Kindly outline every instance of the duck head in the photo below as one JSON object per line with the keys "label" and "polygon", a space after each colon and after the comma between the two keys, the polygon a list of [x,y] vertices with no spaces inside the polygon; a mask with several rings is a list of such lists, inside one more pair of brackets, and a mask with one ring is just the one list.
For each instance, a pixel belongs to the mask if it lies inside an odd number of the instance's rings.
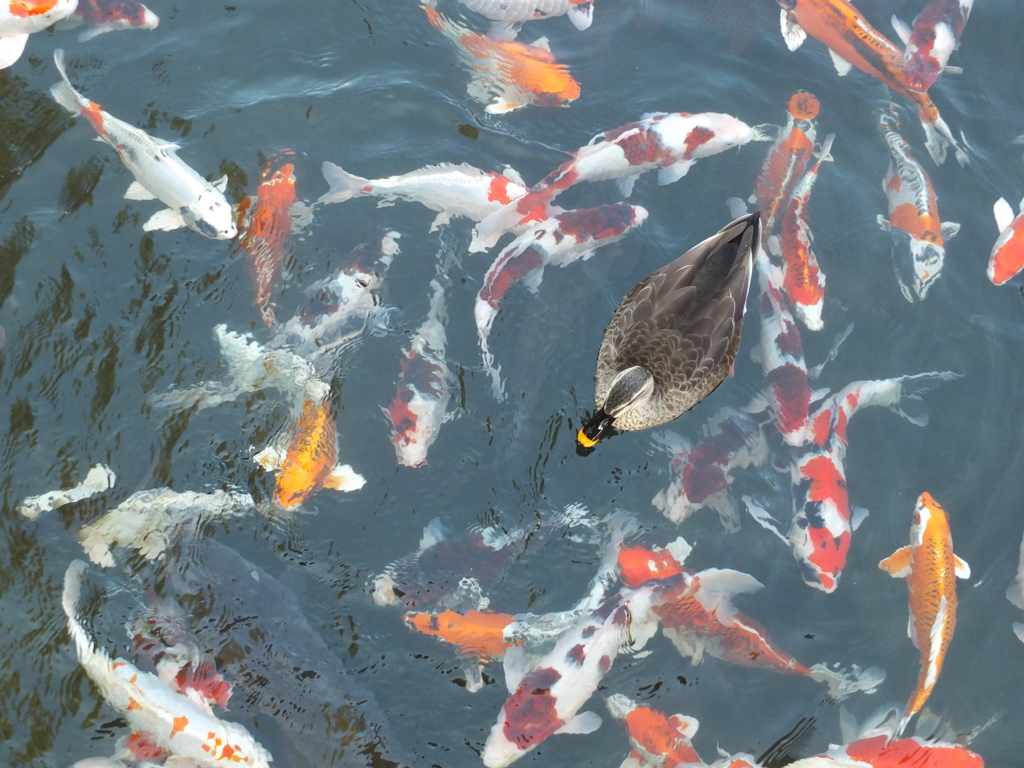
{"label": "duck head", "polygon": [[654,390],[654,382],[651,373],[641,366],[633,366],[618,373],[611,386],[604,403],[594,415],[578,432],[577,441],[580,446],[587,449],[593,448],[616,419],[628,414],[630,410],[641,406],[649,400]]}

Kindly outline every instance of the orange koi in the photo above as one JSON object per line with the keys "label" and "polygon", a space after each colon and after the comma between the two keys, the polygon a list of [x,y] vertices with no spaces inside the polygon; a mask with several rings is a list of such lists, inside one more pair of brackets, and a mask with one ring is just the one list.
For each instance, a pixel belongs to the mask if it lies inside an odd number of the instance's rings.
{"label": "orange koi", "polygon": [[470,96],[482,102],[495,98],[485,109],[490,113],[503,113],[531,104],[539,106],[564,107],[579,97],[581,88],[566,66],[559,63],[546,46],[546,41],[538,41],[533,45],[512,41],[496,41],[460,25],[444,17],[428,1],[424,0],[424,9],[431,25],[448,38],[457,46],[460,55],[473,72],[473,77],[467,89]]}
{"label": "orange koi", "polygon": [[949,526],[945,511],[929,493],[925,492],[918,498],[910,533],[910,545],[902,547],[879,563],[880,568],[896,578],[907,577],[910,614],[908,634],[921,653],[922,666],[916,687],[909,700],[904,714],[890,741],[901,736],[910,720],[924,706],[936,683],[955,628],[957,602],[955,578],[970,578],[970,566],[954,554]]}
{"label": "orange koi", "polygon": [[612,716],[625,723],[633,750],[621,768],[676,768],[683,765],[704,764],[692,745],[692,739],[700,726],[696,719],[678,714],[669,716],[650,707],[639,705],[619,693],[606,698],[606,705]]}
{"label": "orange koi", "polygon": [[513,615],[468,610],[464,614],[451,610],[446,610],[440,613],[407,613],[403,619],[410,628],[423,634],[435,637],[458,648],[463,659],[463,669],[466,676],[466,689],[473,693],[483,687],[481,667],[503,656],[507,648],[520,643],[516,639],[505,639],[505,630],[518,620]]}
{"label": "orange koi", "polygon": [[1000,234],[991,252],[987,272],[990,281],[997,285],[1002,285],[1017,275],[1024,267],[1024,199],[1021,206],[1022,214],[1015,217],[1011,206],[1004,198],[1000,198],[994,206],[994,215]]}
{"label": "orange koi", "polygon": [[[239,240],[239,247],[249,255],[249,265],[256,287],[256,299],[265,327],[277,327],[277,322],[271,296],[274,285],[280,277],[284,261],[289,255],[288,247],[292,229],[292,219],[288,212],[297,201],[293,163],[272,156],[266,163],[262,173],[262,179],[255,198],[245,197],[238,208],[238,229],[245,232]],[[283,155],[292,155],[289,150]]]}

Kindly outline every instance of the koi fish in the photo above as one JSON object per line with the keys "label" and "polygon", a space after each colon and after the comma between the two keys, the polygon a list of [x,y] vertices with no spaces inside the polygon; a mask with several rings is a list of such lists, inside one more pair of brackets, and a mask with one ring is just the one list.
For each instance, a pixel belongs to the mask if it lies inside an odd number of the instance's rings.
{"label": "koi fish", "polygon": [[928,95],[909,86],[904,68],[904,55],[887,39],[871,26],[848,0],[780,0],[783,36],[790,50],[795,51],[809,35],[826,45],[839,76],[845,76],[853,66],[907,97],[918,109],[918,116],[926,135],[926,146],[935,163],[940,164],[945,160],[947,147],[952,146],[961,165],[967,162],[967,155],[959,145]]}
{"label": "koi fish", "polygon": [[927,91],[943,71],[960,72],[959,68],[947,68],[947,63],[961,36],[973,6],[974,0],[930,0],[923,10],[915,19],[912,29],[893,15],[892,23],[897,35],[906,47],[904,69],[907,87],[919,92]]}
{"label": "koi fish", "polygon": [[[1014,582],[1006,589],[1006,598],[1014,605],[1024,611],[1024,539],[1022,539],[1018,568]],[[1013,630],[1019,639],[1024,643],[1024,623],[1016,622],[1013,625]]]}
{"label": "koi fish", "polygon": [[536,293],[542,280],[545,267],[555,265],[563,268],[574,261],[589,259],[598,247],[617,242],[646,221],[648,213],[644,208],[620,202],[587,209],[560,212],[533,226],[514,240],[499,254],[486,273],[475,303],[474,312],[484,367],[492,377],[492,391],[497,400],[505,399],[500,371],[488,346],[489,333],[507,291],[521,281],[531,293]]}
{"label": "koi fish", "polygon": [[346,492],[358,490],[365,485],[365,479],[348,465],[337,464],[337,430],[329,399],[319,402],[307,400],[303,406],[301,415],[292,430],[290,441],[286,451],[283,455],[278,447],[271,445],[254,456],[253,460],[265,470],[277,472],[274,495],[276,502],[285,510],[295,509],[316,493],[325,488]]}
{"label": "koi fish", "polygon": [[433,6],[435,0],[421,0],[429,23],[454,44],[460,57],[469,68],[473,76],[466,90],[470,97],[482,103],[487,103],[486,112],[494,114],[501,114],[529,105],[552,107],[566,107],[580,96],[580,87],[566,66],[557,61],[543,38],[530,45],[514,41],[495,41],[454,22],[440,14]]}
{"label": "koi fish", "polygon": [[605,703],[611,715],[626,726],[633,750],[619,768],[677,768],[684,765],[703,764],[691,742],[699,727],[698,721],[694,718],[679,714],[668,716],[650,707],[639,705],[622,694],[614,694],[606,698]]}
{"label": "koi fish", "polygon": [[383,410],[391,424],[392,440],[400,466],[424,467],[429,448],[436,439],[448,404],[448,367],[445,360],[446,340],[445,324],[447,320],[445,308],[445,288],[436,276],[431,282],[432,295],[429,312],[422,325],[417,329],[401,363],[401,371],[394,400]]}
{"label": "koi fish", "polygon": [[508,614],[482,612],[470,609],[464,613],[448,610],[438,613],[422,612],[405,614],[404,621],[410,628],[422,634],[436,637],[457,647],[463,660],[463,669],[466,674],[466,689],[471,692],[479,691],[483,686],[481,667],[503,656],[506,650],[517,642],[512,639],[506,640],[505,630],[516,622],[516,617]]}
{"label": "koi fish", "polygon": [[622,582],[627,586],[636,588],[649,581],[668,581],[688,572],[683,566],[693,548],[682,537],[678,538],[664,547],[651,548],[640,546],[621,546],[617,555],[617,564]]}
{"label": "koi fish", "polygon": [[371,180],[351,174],[335,164],[325,161],[322,166],[323,174],[331,188],[318,199],[318,204],[341,203],[354,197],[371,196],[381,198],[378,207],[393,205],[396,200],[417,202],[438,213],[429,231],[433,232],[450,221],[452,217],[464,217],[478,222],[492,212],[525,194],[527,188],[517,172],[509,167],[501,173],[483,171],[469,164],[449,164],[429,165],[406,174]]}
{"label": "koi fish", "polygon": [[970,578],[970,566],[954,554],[948,521],[944,510],[927,491],[918,497],[910,533],[910,545],[902,547],[879,563],[879,567],[894,577],[907,579],[910,611],[908,634],[920,650],[922,667],[917,684],[892,739],[900,737],[911,719],[922,707],[929,697],[938,679],[955,628],[957,602],[955,578]]}
{"label": "koi fish", "polygon": [[84,42],[107,32],[134,29],[152,30],[158,26],[160,19],[154,12],[137,0],[79,0],[75,13],[60,24],[63,29],[84,24],[90,27],[79,34],[79,41]]}
{"label": "koi fish", "polygon": [[231,762],[256,768],[268,768],[273,758],[243,726],[215,718],[207,705],[203,706],[192,697],[173,691],[151,673],[143,671],[124,659],[113,660],[89,638],[77,615],[82,580],[86,566],[83,561],[73,561],[65,574],[62,604],[80,664],[99,689],[105,700],[125,718],[133,731],[144,733],[161,749],[204,768]]}
{"label": "koi fish", "polygon": [[945,251],[945,240],[953,237],[959,230],[960,224],[940,221],[937,208],[936,196],[929,176],[913,156],[907,143],[898,132],[899,122],[895,112],[884,111],[879,113],[878,129],[889,149],[891,156],[889,167],[882,186],[888,200],[889,220],[879,214],[878,221],[881,228],[892,233],[893,243],[892,253],[893,265],[902,293],[908,301],[923,300],[931,286],[938,279],[943,266]]}
{"label": "koi fish", "polygon": [[990,281],[996,285],[1002,285],[1017,275],[1024,267],[1024,200],[1021,201],[1021,215],[1014,216],[1012,207],[1004,198],[1000,198],[994,205],[995,220],[1000,233],[991,252],[987,272]]}
{"label": "koi fish", "polygon": [[575,27],[581,31],[589,28],[592,22],[594,0],[460,0],[461,4],[468,9],[493,21],[489,35],[496,40],[510,40],[515,38],[523,22],[566,15]]}
{"label": "koi fish", "polygon": [[921,426],[927,423],[928,414],[921,396],[943,382],[960,377],[952,372],[932,372],[881,380],[855,382],[825,400],[808,422],[807,443],[791,468],[795,499],[790,524],[776,518],[750,496],[743,497],[748,510],[757,522],[784,540],[792,549],[806,584],[830,594],[836,589],[846,561],[853,533],[867,515],[867,510],[851,510],[845,475],[845,458],[848,444],[847,429],[849,421],[860,409],[873,406],[885,407],[913,424]]}
{"label": "koi fish", "polygon": [[36,496],[25,498],[17,508],[17,511],[30,520],[35,520],[44,512],[52,511],[65,505],[87,499],[113,488],[116,481],[116,474],[106,465],[96,464],[90,470],[82,481],[72,488],[68,489],[50,491]]}
{"label": "koi fish", "polygon": [[656,586],[644,586],[637,589],[623,587],[559,639],[551,651],[533,669],[527,670],[524,656],[512,647],[505,654],[505,674],[510,694],[485,742],[482,758],[486,768],[504,768],[557,733],[590,733],[600,726],[601,719],[596,713],[579,711],[596,690],[622,648],[639,651],[655,632],[657,624],[652,610]]}
{"label": "koi fish", "polygon": [[759,423],[748,414],[730,409],[724,409],[705,426],[706,438],[693,447],[688,440],[673,433],[665,433],[655,437],[655,442],[672,456],[670,474],[673,479],[667,488],[657,492],[651,503],[669,519],[678,524],[704,506],[709,506],[719,514],[723,525],[728,531],[738,531],[739,523],[736,505],[728,493],[734,471],[752,466],[762,466],[771,454]]}
{"label": "koi fish", "polygon": [[830,150],[835,135],[829,134],[823,142],[817,162],[805,174],[793,191],[792,197],[782,216],[780,236],[770,235],[767,240],[768,249],[780,259],[783,265],[782,284],[789,301],[792,312],[809,330],[816,331],[823,328],[822,313],[824,300],[825,276],[820,269],[813,248],[813,237],[809,222],[809,198],[822,162],[831,159]]}
{"label": "koi fish", "polygon": [[157,199],[169,206],[150,217],[143,226],[144,231],[162,230],[166,231],[185,226],[207,237],[215,239],[233,239],[237,234],[231,207],[224,196],[227,180],[226,175],[211,184],[177,157],[177,145],[150,136],[141,130],[112,116],[73,88],[65,72],[63,49],[57,49],[54,54],[55,63],[63,81],[50,88],[51,96],[73,116],[83,115],[102,141],[114,148],[123,163],[136,179],[124,194],[128,200],[146,200]]}
{"label": "koi fish", "polygon": [[0,0],[0,69],[8,68],[18,61],[23,52],[30,34],[40,31],[70,16],[76,9],[76,0]]}
{"label": "koi fish", "polygon": [[791,96],[787,103],[787,124],[779,129],[776,137],[766,155],[750,201],[761,213],[763,231],[767,234],[774,231],[778,218],[785,209],[804,173],[813,153],[816,134],[816,118],[820,111],[820,101],[807,91],[799,91]]}
{"label": "koi fish", "polygon": [[639,122],[630,123],[595,136],[588,144],[575,152],[573,157],[531,188],[527,193],[486,217],[477,225],[469,251],[484,250],[494,245],[502,234],[528,218],[533,217],[563,191],[576,183],[616,180],[623,197],[629,196],[637,178],[644,172],[658,169],[658,183],[662,185],[672,183],[683,177],[697,160],[747,143],[761,134],[733,116],[720,113],[657,113],[645,114]]}
{"label": "koi fish", "polygon": [[[277,324],[272,296],[273,289],[280,277],[284,263],[290,254],[289,243],[292,232],[292,218],[289,212],[297,202],[296,187],[293,163],[284,161],[284,156],[273,155],[268,160],[262,172],[262,179],[255,198],[245,197],[240,204],[238,211],[239,228],[243,231],[238,247],[249,255],[249,265],[256,287],[256,302],[265,326],[274,328]],[[285,151],[285,156],[293,154]]]}

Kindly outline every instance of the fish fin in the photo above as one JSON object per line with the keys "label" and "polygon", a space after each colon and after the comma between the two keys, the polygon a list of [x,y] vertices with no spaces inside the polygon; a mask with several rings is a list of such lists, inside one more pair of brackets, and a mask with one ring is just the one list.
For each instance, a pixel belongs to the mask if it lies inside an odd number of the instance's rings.
{"label": "fish fin", "polygon": [[542,50],[548,53],[551,53],[550,43],[547,37],[540,37],[535,40],[532,44],[533,46]]}
{"label": "fish fin", "polygon": [[850,62],[843,58],[830,48],[828,50],[838,75],[842,77],[848,74],[852,70],[852,65]]}
{"label": "fish fin", "polygon": [[446,538],[446,531],[441,521],[440,517],[435,517],[425,527],[419,543],[419,549],[424,550],[435,546]]}
{"label": "fish fin", "polygon": [[527,185],[517,170],[509,166],[505,166],[501,174],[508,179],[521,186],[526,187]]}
{"label": "fish fin", "polygon": [[253,456],[253,461],[260,465],[265,471],[277,471],[283,463],[284,457],[274,446],[269,446]]}
{"label": "fish fin", "polygon": [[677,627],[663,627],[663,633],[670,641],[680,655],[685,658],[689,658],[692,664],[696,665],[700,664],[703,660],[706,644],[701,640],[695,636],[686,634]]}
{"label": "fish fin", "polygon": [[691,740],[699,730],[699,722],[696,718],[679,714],[676,714],[669,717],[670,724],[678,731],[680,735]]}
{"label": "fish fin", "polygon": [[543,264],[541,266],[531,271],[522,279],[522,283],[527,290],[532,294],[536,294],[543,279],[544,269]]}
{"label": "fish fin", "polygon": [[663,548],[682,566],[692,551],[692,546],[681,536],[667,545]]}
{"label": "fish fin", "polygon": [[171,208],[167,208],[153,214],[143,225],[144,231],[170,231],[185,226],[185,223],[179,212]]}
{"label": "fish fin", "polygon": [[943,68],[943,72],[946,74],[950,74],[957,75],[963,74],[963,68],[958,66],[950,66],[948,65]]}
{"label": "fish fin", "polygon": [[579,30],[586,30],[591,26],[593,19],[593,2],[586,2],[575,6],[568,11],[568,17],[571,23]]}
{"label": "fish fin", "polygon": [[904,578],[910,574],[911,570],[911,548],[907,545],[896,550],[893,554],[879,562],[879,568],[887,572],[894,578]]}
{"label": "fish fin", "polygon": [[776,535],[785,542],[789,543],[788,533],[783,532],[781,523],[770,513],[766,509],[756,502],[749,496],[743,496],[742,499],[746,506],[747,510],[758,524]]}
{"label": "fish fin", "polygon": [[324,161],[321,167],[322,173],[329,186],[329,190],[318,199],[317,203],[340,203],[360,194],[363,189],[371,186],[369,180],[347,172],[339,166],[328,161]]}
{"label": "fish fin", "polygon": [[665,185],[673,183],[684,177],[695,162],[695,160],[690,159],[676,162],[669,166],[663,167],[658,170],[658,185]]}
{"label": "fish fin", "polygon": [[940,226],[940,233],[943,238],[947,240],[953,238],[960,230],[960,224],[953,222],[943,222]]}
{"label": "fish fin", "polygon": [[521,28],[521,22],[509,22],[493,21],[487,36],[497,42],[509,42],[515,40]]}
{"label": "fish fin", "polygon": [[1010,227],[1015,216],[1011,206],[1006,199],[1001,197],[993,206],[993,211],[996,223],[1000,232],[1004,231]]}
{"label": "fish fin", "polygon": [[482,668],[481,664],[478,659],[464,659],[462,666],[466,681],[465,686],[466,690],[471,693],[475,693],[482,689],[483,685]]}
{"label": "fish fin", "polygon": [[971,572],[969,564],[959,557],[954,554],[953,558],[955,567],[954,569],[956,577],[963,579],[970,578]]}
{"label": "fish fin", "polygon": [[439,228],[448,224],[452,218],[452,214],[448,212],[441,212],[434,219],[429,230],[430,233],[437,231]]}
{"label": "fish fin", "polygon": [[904,46],[909,45],[912,30],[909,25],[893,15],[891,18],[891,22],[894,30],[897,36]]}
{"label": "fish fin", "polygon": [[[915,620],[913,612],[910,612],[908,616],[907,631],[907,635],[911,640],[914,647],[920,650],[920,646],[915,631]],[[902,726],[898,732],[898,733],[902,731]]]}
{"label": "fish fin", "polygon": [[[226,174],[216,180],[211,182],[211,185],[216,189],[222,193],[226,191],[227,187],[228,178]],[[175,149],[178,149],[178,145],[174,144],[169,145]]]}
{"label": "fish fin", "polygon": [[640,174],[635,174],[621,178],[616,181],[616,185],[622,197],[630,197],[632,193],[634,185]]}
{"label": "fish fin", "polygon": [[588,734],[597,730],[600,726],[602,721],[600,716],[596,713],[592,711],[588,711],[577,714],[573,717],[554,733],[563,734]]}
{"label": "fish fin", "polygon": [[93,25],[79,33],[77,40],[80,42],[85,42],[107,32],[111,31],[111,27],[100,25]]}
{"label": "fish fin", "polygon": [[[752,127],[752,141],[766,142],[769,141],[773,142],[777,140],[781,130],[780,126],[768,122],[763,124],[758,124]],[[751,194],[748,199],[751,204],[756,203],[757,198],[755,194]]]}
{"label": "fish fin", "polygon": [[740,198],[736,197],[730,197],[725,201],[730,214],[733,218],[737,218],[747,213],[748,209],[747,203]]}
{"label": "fish fin", "polygon": [[882,215],[878,213],[876,220],[881,230],[886,231],[891,231],[892,227],[890,222]]}
{"label": "fish fin", "polygon": [[325,483],[325,487],[344,492],[356,491],[365,485],[365,478],[353,470],[349,464],[335,466]]}
{"label": "fish fin", "polygon": [[717,619],[725,626],[732,626],[734,622],[733,616],[735,612],[731,603],[731,597],[738,594],[754,592],[763,588],[763,584],[749,574],[730,569],[709,568],[699,572],[695,576],[697,587],[693,595],[706,611],[715,613]]}
{"label": "fish fin", "polygon": [[7,36],[0,39],[0,69],[4,69],[8,68],[18,61],[22,54],[26,45],[29,34],[24,34]]}
{"label": "fish fin", "polygon": [[869,516],[869,512],[866,508],[858,506],[854,506],[851,512],[851,530],[857,530],[864,520]]}
{"label": "fish fin", "polygon": [[521,681],[530,670],[530,664],[525,650],[521,644],[515,644],[506,649],[503,660],[503,668],[507,687],[510,693],[514,693],[518,688]]}
{"label": "fish fin", "polygon": [[138,181],[133,181],[129,186],[123,195],[124,199],[133,200],[152,200],[157,197]]}
{"label": "fish fin", "polygon": [[1012,626],[1014,632],[1019,639],[1024,643],[1024,623],[1015,622]]}
{"label": "fish fin", "polygon": [[803,43],[807,36],[805,32],[792,14],[783,9],[781,11],[781,28],[783,37],[790,51],[796,51]]}

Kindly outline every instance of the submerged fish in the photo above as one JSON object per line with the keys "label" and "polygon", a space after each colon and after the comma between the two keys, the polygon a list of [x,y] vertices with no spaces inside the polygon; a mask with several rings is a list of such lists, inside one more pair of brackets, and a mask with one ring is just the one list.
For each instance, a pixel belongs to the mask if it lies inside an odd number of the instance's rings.
{"label": "submerged fish", "polygon": [[73,15],[61,23],[61,27],[69,27],[85,24],[88,28],[79,34],[79,41],[84,42],[106,32],[134,29],[153,29],[158,26],[160,19],[154,12],[137,0],[78,0],[77,7]]}
{"label": "submerged fish", "polygon": [[622,694],[614,694],[606,698],[605,702],[610,714],[626,726],[633,750],[619,768],[678,768],[685,765],[704,764],[691,743],[700,725],[696,719],[678,714],[670,717],[651,707],[639,705]]}
{"label": "submerged fish", "polygon": [[17,62],[23,52],[30,34],[40,31],[68,17],[75,11],[77,4],[76,0],[0,0],[0,69],[8,68]]}
{"label": "submerged fish", "polygon": [[169,206],[150,217],[142,227],[145,231],[174,229],[185,226],[207,237],[215,239],[233,239],[237,233],[231,207],[224,195],[227,176],[211,184],[177,157],[177,145],[152,137],[143,131],[110,115],[97,104],[85,98],[72,87],[65,72],[63,50],[57,49],[54,54],[55,63],[63,81],[50,88],[52,98],[74,116],[83,115],[102,141],[114,148],[123,163],[136,179],[125,192],[125,198],[132,200],[158,200]]}
{"label": "submerged fish", "polygon": [[592,22],[594,0],[458,0],[461,4],[470,10],[493,21],[490,36],[496,39],[514,39],[523,21],[548,18],[565,15],[579,31],[589,28]]}
{"label": "submerged fish", "polygon": [[987,270],[987,274],[991,282],[996,285],[1002,285],[1017,275],[1024,267],[1024,199],[1019,208],[1020,213],[1015,216],[1012,208],[1005,198],[1000,198],[994,205],[995,220],[1000,232],[991,252]]}
{"label": "submerged fish", "polygon": [[951,71],[947,64],[953,50],[957,47],[975,0],[930,0],[914,21],[912,29],[893,15],[892,22],[896,33],[906,47],[904,69],[907,87],[922,92],[927,91],[943,71]]}

